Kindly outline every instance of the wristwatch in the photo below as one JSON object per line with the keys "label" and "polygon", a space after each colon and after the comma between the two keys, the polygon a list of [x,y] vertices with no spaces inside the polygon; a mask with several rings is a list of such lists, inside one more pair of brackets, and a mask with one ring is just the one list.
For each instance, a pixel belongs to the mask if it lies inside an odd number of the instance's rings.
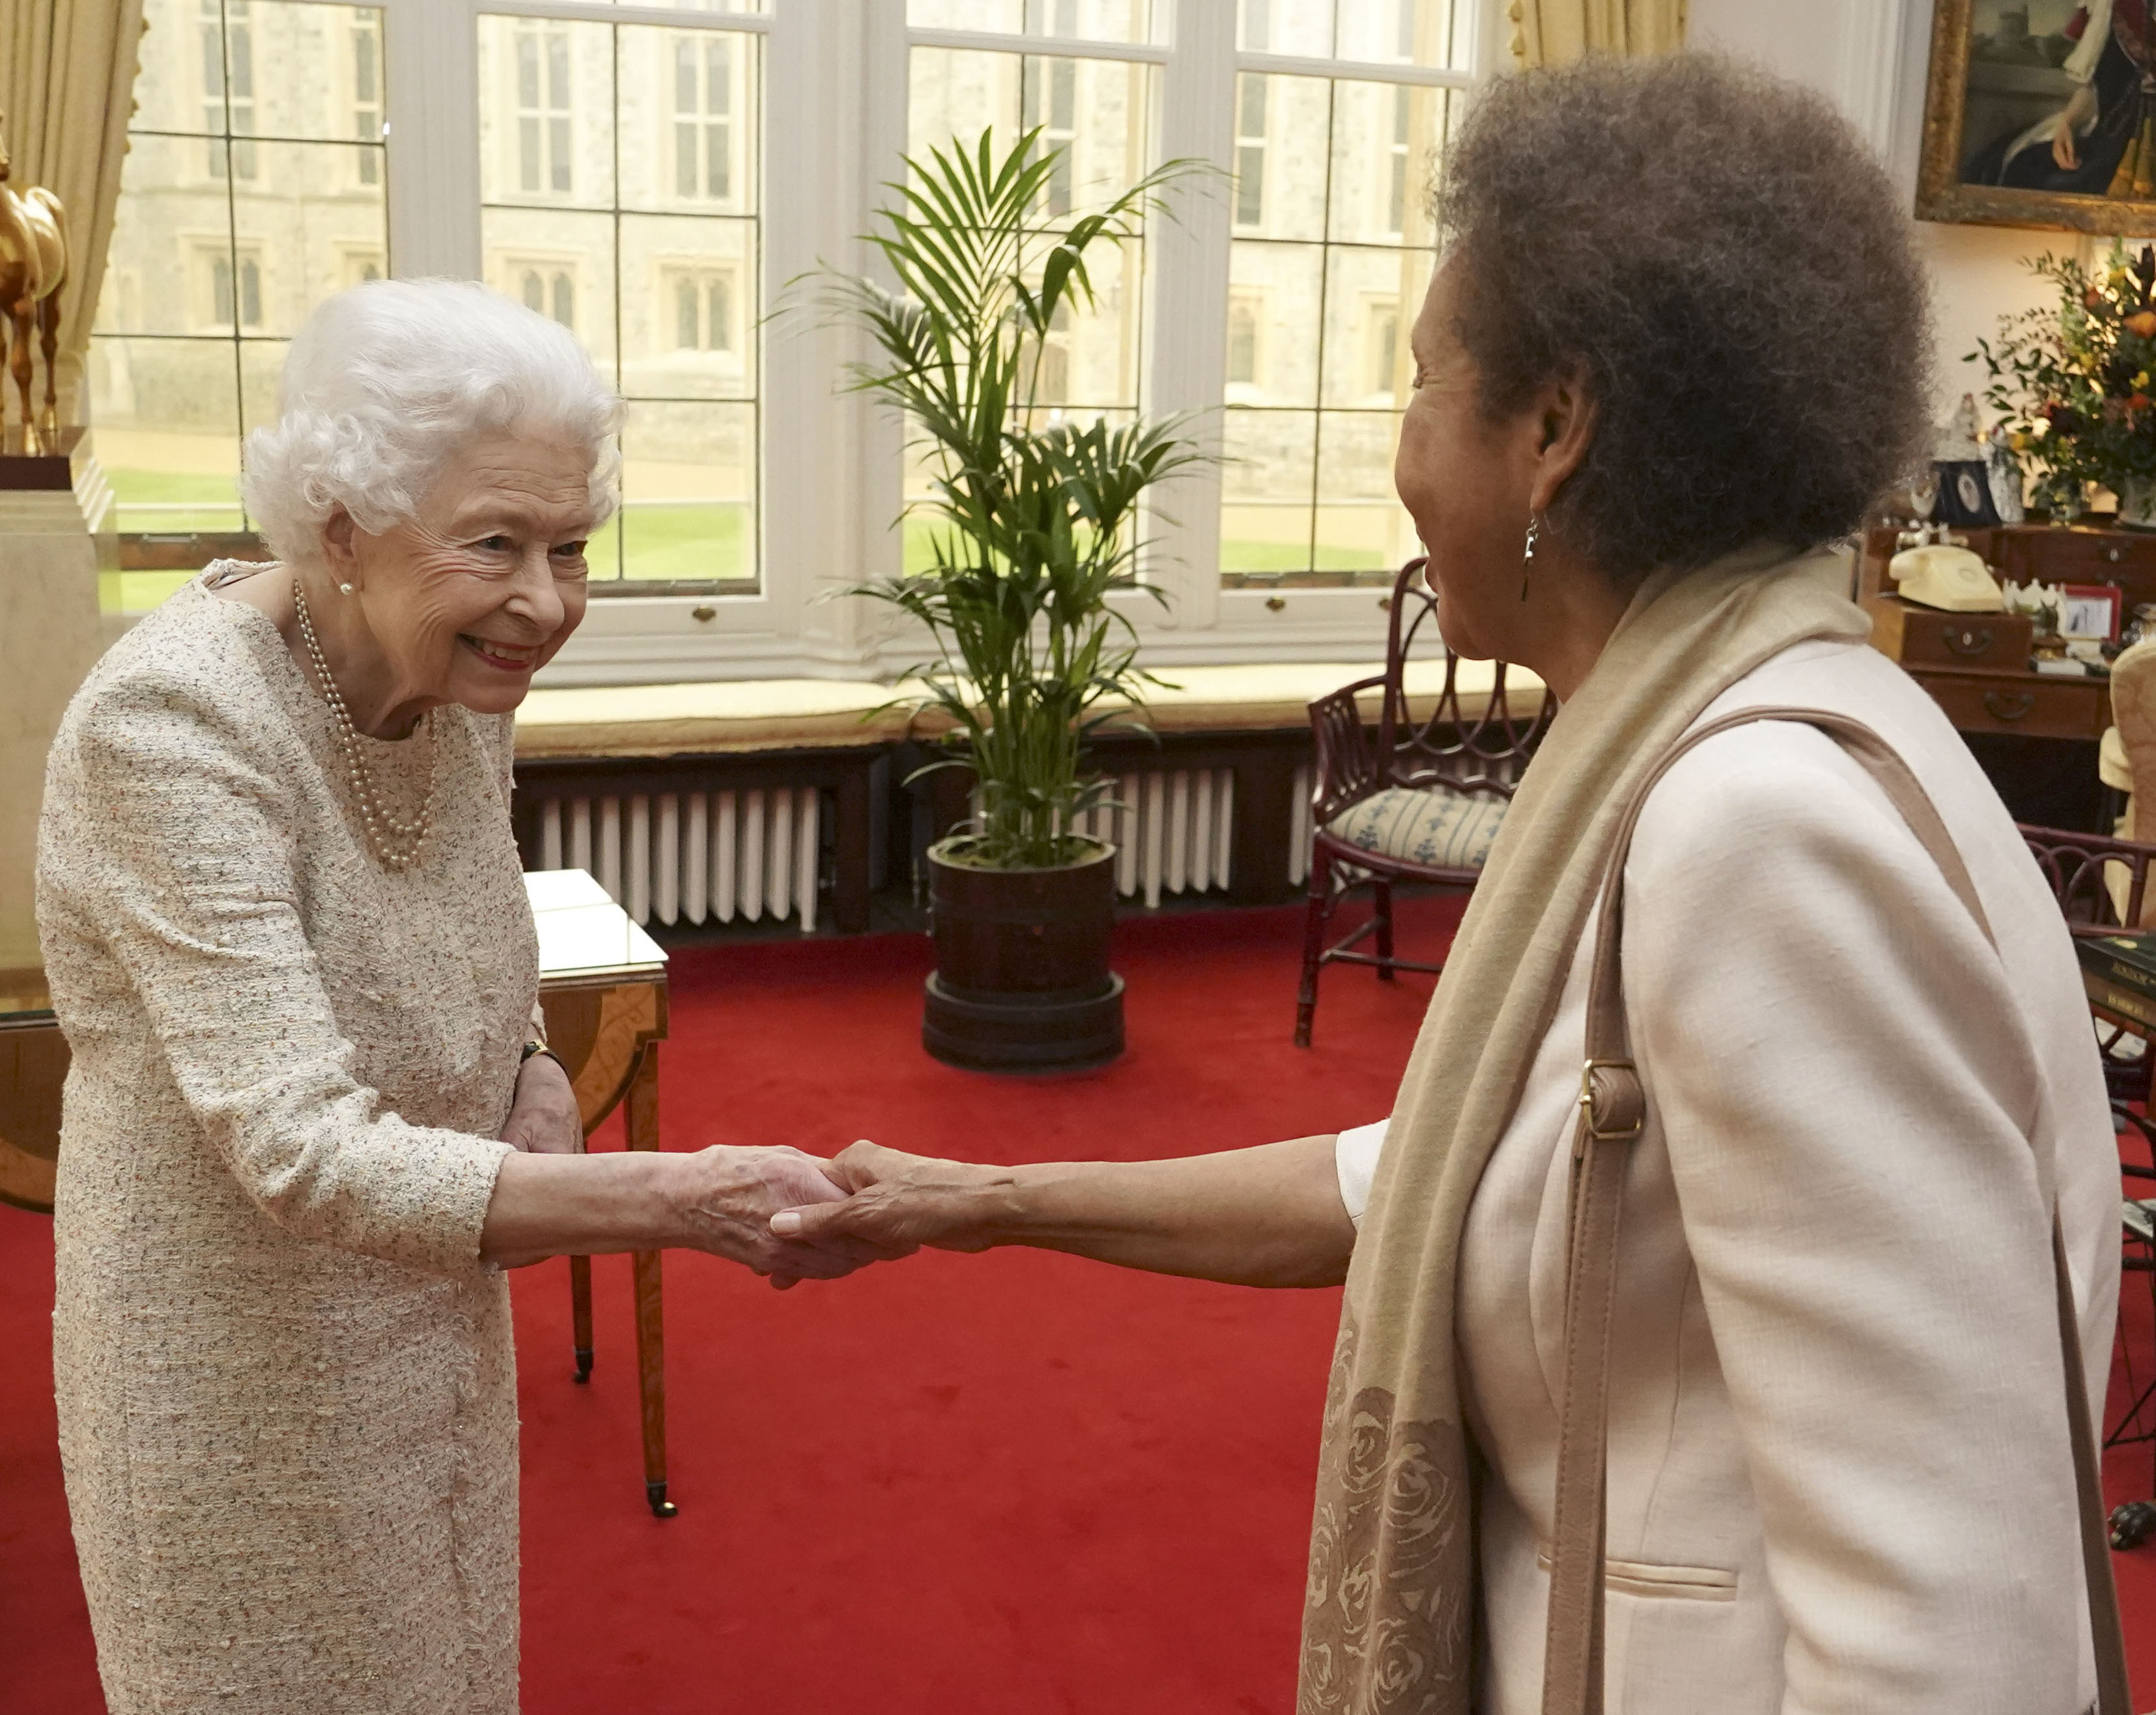
{"label": "wristwatch", "polygon": [[562,1064],[557,1056],[554,1055],[545,1040],[536,1036],[527,1040],[523,1045],[520,1059],[520,1067],[534,1056],[542,1055],[556,1059],[557,1065]]}

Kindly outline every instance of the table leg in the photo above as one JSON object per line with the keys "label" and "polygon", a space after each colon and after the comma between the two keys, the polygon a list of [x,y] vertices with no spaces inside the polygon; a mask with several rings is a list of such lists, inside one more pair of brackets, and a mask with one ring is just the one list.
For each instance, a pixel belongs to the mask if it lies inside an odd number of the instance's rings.
{"label": "table leg", "polygon": [[569,1258],[572,1292],[572,1334],[575,1363],[573,1380],[579,1384],[588,1383],[593,1368],[593,1353],[589,1256],[574,1255]]}
{"label": "table leg", "polygon": [[[655,1517],[673,1517],[678,1509],[667,1497],[661,1262],[662,1251],[639,1251],[633,1259],[646,1495]],[[630,1149],[656,1149],[659,1146],[658,1108],[658,1044],[646,1044],[627,1098],[626,1130]]]}

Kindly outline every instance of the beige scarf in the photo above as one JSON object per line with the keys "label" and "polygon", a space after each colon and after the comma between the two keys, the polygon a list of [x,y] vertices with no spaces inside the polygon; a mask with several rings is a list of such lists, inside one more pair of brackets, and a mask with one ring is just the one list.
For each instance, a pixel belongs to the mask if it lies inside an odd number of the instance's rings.
{"label": "beige scarf", "polygon": [[1625,804],[1647,770],[1722,691],[1773,656],[1805,639],[1863,639],[1870,622],[1845,597],[1848,563],[1838,556],[1753,548],[1691,573],[1652,575],[1635,598],[1584,685],[1561,711],[1523,780],[1466,914],[1405,1072],[1350,1271],[1327,1404],[1309,1566],[1298,1714],[1467,1715],[1476,1618],[1470,1464],[1455,1343],[1456,1265],[1469,1206],[1491,1152],[1513,1115],[1529,1065],[1555,1011]]}

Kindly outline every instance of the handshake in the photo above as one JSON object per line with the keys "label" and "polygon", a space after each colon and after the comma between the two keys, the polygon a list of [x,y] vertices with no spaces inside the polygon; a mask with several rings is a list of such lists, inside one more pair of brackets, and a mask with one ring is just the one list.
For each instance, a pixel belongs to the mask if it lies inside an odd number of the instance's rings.
{"label": "handshake", "polygon": [[998,1185],[1009,1176],[1000,1169],[913,1156],[860,1141],[829,1161],[788,1148],[712,1148],[680,1158],[675,1198],[684,1245],[742,1262],[783,1291],[803,1279],[837,1279],[870,1263],[901,1258],[924,1246],[978,1251],[993,1242],[989,1224]]}

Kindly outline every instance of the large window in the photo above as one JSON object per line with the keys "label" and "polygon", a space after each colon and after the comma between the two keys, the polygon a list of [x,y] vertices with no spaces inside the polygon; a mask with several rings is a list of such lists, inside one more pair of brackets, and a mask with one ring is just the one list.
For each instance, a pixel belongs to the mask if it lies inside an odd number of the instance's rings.
{"label": "large window", "polygon": [[[1426,188],[1454,109],[1451,86],[1406,80],[1451,73],[1464,41],[1448,0],[1240,0],[1235,208],[1219,557],[1224,583],[1232,587],[1384,584],[1417,547],[1411,524],[1392,495],[1391,458],[1411,378],[1407,337],[1430,270],[1432,238]],[[1260,370],[1251,321],[1262,316],[1264,345],[1276,358]],[[1312,64],[1291,74],[1265,69],[1277,57]]]}
{"label": "large window", "polygon": [[486,279],[574,331],[630,403],[623,434],[624,509],[590,554],[593,579],[651,588],[692,584],[737,592],[756,589],[760,569],[758,377],[754,341],[759,200],[756,136],[760,37],[697,18],[694,28],[495,15],[478,21],[482,241]]}
{"label": "large window", "polygon": [[[384,100],[378,10],[305,0],[147,0],[149,25],[108,269],[94,327],[90,368],[90,408],[98,447],[117,496],[119,529],[136,537],[187,537],[245,530],[236,486],[240,438],[275,410],[275,386],[287,339],[321,297],[389,265],[382,169]],[[150,605],[186,577],[183,571],[133,571],[108,578],[107,602],[131,609]]]}
{"label": "large window", "polygon": [[[1153,660],[1356,659],[1378,646],[1384,617],[1370,593],[1416,546],[1390,488],[1390,461],[1409,384],[1409,332],[1433,260],[1427,188],[1461,99],[1490,51],[1481,0],[147,0],[151,30],[93,358],[93,416],[136,567],[207,552],[203,537],[246,532],[234,482],[242,436],[270,412],[285,341],[324,295],[387,274],[477,277],[572,330],[626,399],[624,511],[593,552],[595,605],[553,681],[890,671],[918,648],[845,590],[921,557],[921,531],[892,521],[926,486],[897,426],[844,388],[860,339],[819,316],[807,276],[821,263],[874,270],[878,259],[860,239],[903,151],[1033,128],[1065,157],[1038,203],[1040,240],[1171,157],[1209,163],[1131,242],[1095,255],[1096,305],[1062,317],[1044,350],[1035,410],[1070,418],[1185,413],[1214,458],[1164,496],[1149,525],[1143,573],[1173,603],[1132,607]],[[141,607],[181,574],[127,573],[116,598]]]}

